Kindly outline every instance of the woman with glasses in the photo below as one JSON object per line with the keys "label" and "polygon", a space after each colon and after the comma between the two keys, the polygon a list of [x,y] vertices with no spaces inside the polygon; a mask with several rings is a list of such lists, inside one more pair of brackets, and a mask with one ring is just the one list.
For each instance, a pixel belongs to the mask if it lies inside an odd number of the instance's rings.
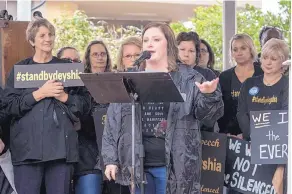
{"label": "woman with glasses", "polygon": [[[100,156],[103,127],[96,129],[94,121],[93,116],[99,115],[100,118],[102,115],[106,115],[107,105],[103,104],[98,104],[92,98],[92,110],[90,111],[90,115],[84,115],[81,119],[81,129],[78,133],[79,137],[79,162],[76,168],[76,174],[75,194],[99,194],[104,193],[109,194],[113,193],[118,194],[123,194],[130,190],[128,189],[125,191],[118,185],[113,182],[103,181],[101,160]],[[107,48],[103,41],[93,41],[89,43],[86,49],[84,57],[85,73],[89,73],[110,72],[112,67],[111,63],[111,59]]]}
{"label": "woman with glasses", "polygon": [[199,62],[199,66],[206,68],[208,68],[214,72],[216,76],[219,76],[220,74],[220,72],[214,69],[215,59],[215,57],[214,52],[213,52],[211,47],[208,42],[203,39],[200,39],[201,43],[200,44],[200,53]]}
{"label": "woman with glasses", "polygon": [[[81,130],[78,131],[79,151],[79,159],[78,163],[75,167],[75,194],[102,194],[102,184],[103,178],[100,167],[99,150],[101,150],[98,145],[96,137],[95,125],[93,118],[94,112],[101,106],[94,102],[92,97],[92,108],[88,115],[83,115],[80,120],[81,126]],[[102,41],[93,41],[89,43],[86,49],[84,57],[85,73],[92,73],[110,71],[111,67],[111,60],[107,49],[105,45]],[[71,61],[75,60],[79,60],[79,54],[78,54],[72,50],[76,50],[74,48],[70,50],[72,55],[74,53],[76,54],[69,56],[69,54],[68,49],[60,50],[60,58],[63,58],[66,53],[68,54],[66,57],[69,57]]]}
{"label": "woman with glasses", "polygon": [[90,42],[86,50],[85,55],[84,63],[85,67],[85,72],[91,73],[106,72],[111,71],[112,66],[111,64],[111,60],[109,55],[108,50],[106,46],[103,41],[99,41],[98,40]]}
{"label": "woman with glasses", "polygon": [[131,71],[132,67],[133,69],[133,64],[138,57],[140,56],[142,48],[142,42],[140,38],[136,37],[129,37],[123,41],[120,47],[118,54],[117,63],[117,67],[118,71]]}

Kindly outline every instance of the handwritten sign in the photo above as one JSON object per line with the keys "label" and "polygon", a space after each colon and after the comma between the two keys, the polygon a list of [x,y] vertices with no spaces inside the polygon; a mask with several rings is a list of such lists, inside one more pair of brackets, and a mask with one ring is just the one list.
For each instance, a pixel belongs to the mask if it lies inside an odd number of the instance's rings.
{"label": "handwritten sign", "polygon": [[276,194],[275,190],[272,184],[272,179],[276,169],[278,165],[271,165],[251,164],[250,159],[251,161],[251,156],[250,143],[246,141],[234,138],[228,138],[227,149],[227,153],[225,169],[225,184],[230,188],[241,193],[248,194],[263,194],[261,193],[270,194]]}
{"label": "handwritten sign", "polygon": [[226,148],[227,136],[224,134],[206,132],[202,131],[202,161],[201,184],[201,190],[202,194],[216,193],[219,194],[223,193],[224,178],[225,166],[226,152]]}
{"label": "handwritten sign", "polygon": [[254,111],[250,112],[250,118],[251,138],[251,148],[252,146],[251,155],[251,160],[252,164],[283,164],[287,163],[288,151],[288,112],[286,111],[272,110],[274,111]]}

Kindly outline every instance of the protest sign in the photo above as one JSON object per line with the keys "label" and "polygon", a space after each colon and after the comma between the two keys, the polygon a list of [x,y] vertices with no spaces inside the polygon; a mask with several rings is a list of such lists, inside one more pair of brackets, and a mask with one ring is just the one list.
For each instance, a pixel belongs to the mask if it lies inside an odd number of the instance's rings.
{"label": "protest sign", "polygon": [[61,82],[66,87],[81,86],[85,86],[79,76],[80,73],[83,73],[84,69],[84,65],[80,63],[59,63],[55,64],[41,64],[19,65],[14,65],[14,88],[37,88],[42,86],[46,81],[51,80],[56,80]]}
{"label": "protest sign", "polygon": [[225,183],[228,187],[241,193],[248,194],[276,194],[275,190],[272,184],[272,179],[274,175],[277,165],[271,165],[251,164],[250,159],[251,161],[251,156],[250,143],[246,141],[240,139],[232,138],[228,137],[227,148],[227,154],[225,170]]}
{"label": "protest sign", "polygon": [[227,136],[224,134],[206,132],[202,131],[202,161],[201,184],[201,190],[202,194],[215,193],[219,194],[223,193],[224,178],[225,166],[226,152],[226,148]]}
{"label": "protest sign", "polygon": [[252,164],[286,164],[288,156],[288,112],[281,110],[275,110],[271,111],[251,111],[250,115],[251,143],[251,160]]}

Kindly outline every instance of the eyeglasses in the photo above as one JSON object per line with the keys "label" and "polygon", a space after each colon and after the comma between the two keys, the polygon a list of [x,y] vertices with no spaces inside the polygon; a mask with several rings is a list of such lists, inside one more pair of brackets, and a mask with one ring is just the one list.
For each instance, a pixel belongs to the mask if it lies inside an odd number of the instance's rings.
{"label": "eyeglasses", "polygon": [[82,63],[82,61],[78,59],[65,58],[61,58],[61,59],[69,61],[73,63]]}
{"label": "eyeglasses", "polygon": [[200,52],[203,53],[209,53],[207,49],[202,48],[201,50],[200,48]]}
{"label": "eyeglasses", "polygon": [[95,58],[102,57],[103,58],[107,56],[107,53],[106,52],[102,52],[98,53],[99,52],[95,52],[90,55]]}
{"label": "eyeglasses", "polygon": [[135,54],[133,55],[129,55],[123,56],[124,58],[128,60],[132,59],[136,59],[141,55],[139,54]]}

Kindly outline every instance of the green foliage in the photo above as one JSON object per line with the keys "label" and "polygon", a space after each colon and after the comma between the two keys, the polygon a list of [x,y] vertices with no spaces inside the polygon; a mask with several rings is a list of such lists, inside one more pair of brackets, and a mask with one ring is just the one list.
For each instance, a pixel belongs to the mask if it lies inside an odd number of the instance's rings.
{"label": "green foliage", "polygon": [[[58,18],[54,20],[54,22],[56,29],[56,49],[66,46],[71,46],[76,48],[83,55],[87,45],[90,41],[100,39],[104,41],[107,45],[111,55],[113,63],[115,64],[118,50],[121,42],[127,37],[132,36],[137,36],[141,34],[141,29],[132,26],[122,27],[109,26],[106,22],[100,21],[94,23],[83,11],[77,10],[73,15],[73,16],[65,12]],[[259,9],[247,4],[244,9],[237,9],[237,33],[247,33],[252,37],[259,52],[260,52],[260,46],[258,38],[260,30],[264,25],[271,25],[276,26],[284,30],[286,39],[290,46],[291,38],[290,30],[291,10],[291,2],[283,0],[279,2],[281,13],[276,15],[270,12],[264,13]],[[176,35],[178,32],[193,30],[197,32],[201,37],[209,42],[215,54],[216,65],[215,69],[222,69],[222,55],[223,51],[222,44],[222,22],[222,4],[218,4],[207,7],[197,7],[194,11],[194,16],[188,20],[193,24],[194,28],[190,29],[184,26],[182,22],[172,23],[170,24]]]}
{"label": "green foliage", "polygon": [[96,23],[92,22],[88,17],[83,11],[77,10],[73,15],[73,16],[66,12],[58,18],[54,20],[54,24],[56,28],[56,38],[55,49],[59,49],[66,46],[71,46],[76,48],[80,53],[82,57],[89,42],[95,40],[100,40],[104,41],[107,46],[111,56],[114,65],[115,65],[117,54],[119,47],[120,43],[126,38],[130,36],[139,36],[141,33],[141,29],[131,26],[116,28],[113,26],[109,26],[106,22],[100,21]]}
{"label": "green foliage", "polygon": [[56,28],[56,38],[55,49],[59,49],[65,46],[71,46],[82,52],[87,45],[90,41],[95,39],[98,32],[104,30],[97,27],[92,23],[94,22],[89,21],[87,16],[84,12],[80,11],[76,11],[71,18],[67,12],[66,12],[58,18],[53,20]]}
{"label": "green foliage", "polygon": [[[246,33],[250,35],[253,39],[258,50],[260,53],[259,35],[260,29],[265,25],[269,25],[276,26],[284,30],[286,38],[290,46],[291,38],[290,30],[291,8],[291,1],[280,1],[281,14],[276,15],[270,12],[264,13],[259,9],[253,6],[246,4],[245,8],[237,10],[237,33]],[[208,7],[197,7],[194,11],[194,16],[188,20],[192,22],[194,29],[188,29],[185,31],[191,30],[195,30],[200,36],[202,38],[209,42],[215,54],[216,63],[215,69],[222,69],[222,62],[223,58],[222,55],[223,51],[222,44],[223,39],[222,32],[222,12],[223,10],[222,5],[215,5]],[[186,29],[181,21],[176,23],[172,23],[171,26],[176,34]]]}

